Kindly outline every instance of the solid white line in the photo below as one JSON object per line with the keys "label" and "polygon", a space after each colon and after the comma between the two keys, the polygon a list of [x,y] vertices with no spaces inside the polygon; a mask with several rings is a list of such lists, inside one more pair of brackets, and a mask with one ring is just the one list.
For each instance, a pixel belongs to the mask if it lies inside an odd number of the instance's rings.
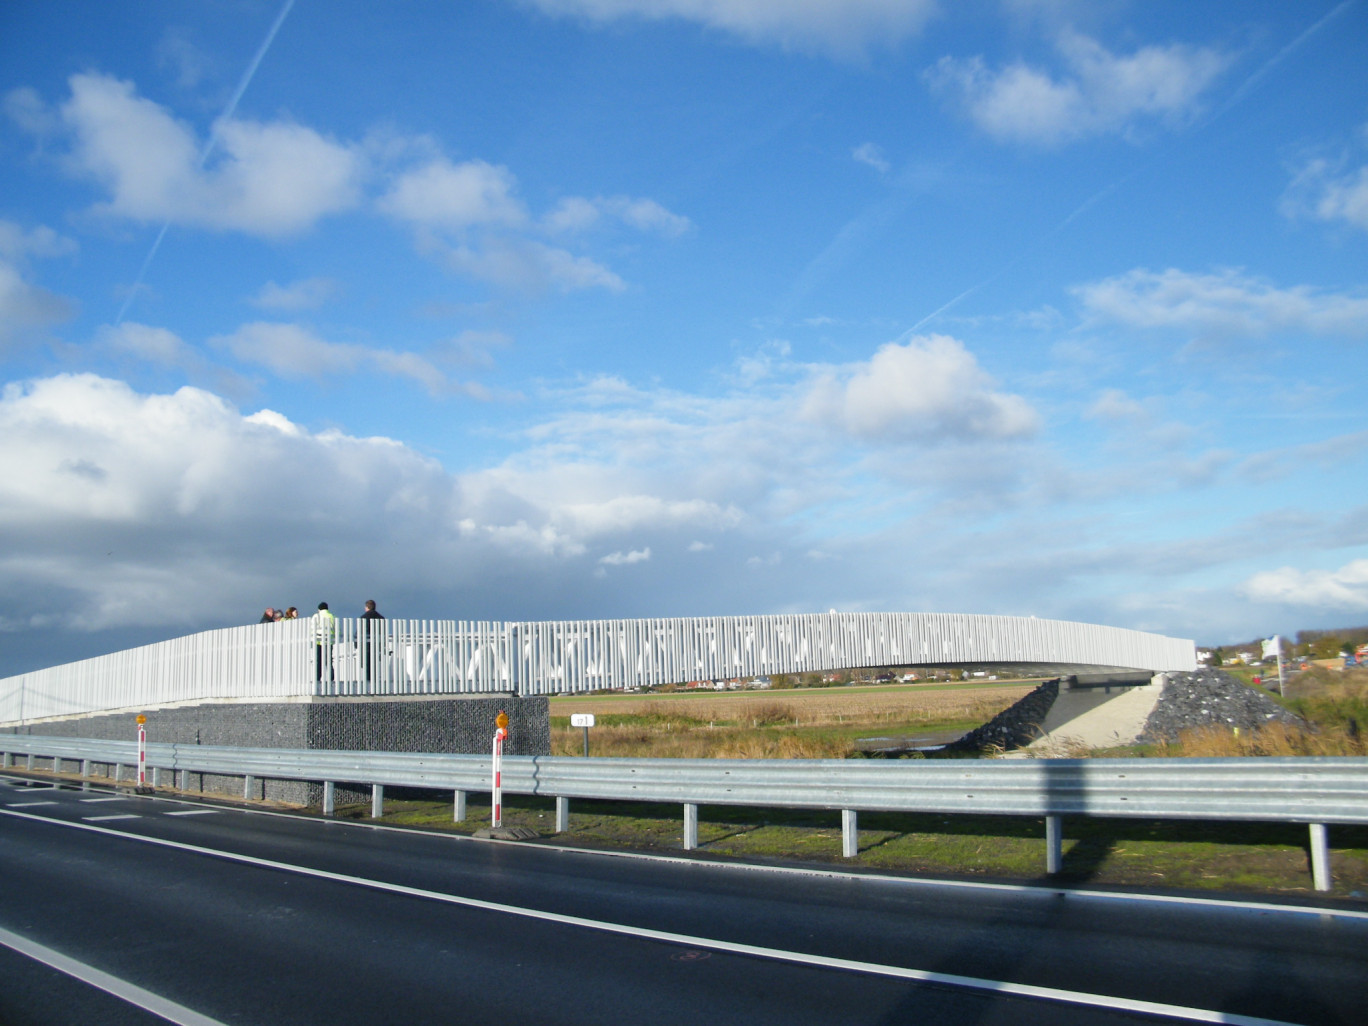
{"label": "solid white line", "polygon": [[152,992],[78,961],[22,936],[0,928],[0,943],[28,957],[180,1026],[226,1026],[220,1022]]}
{"label": "solid white line", "polygon": [[81,817],[88,822],[99,822],[142,818],[136,814],[113,814],[109,815]]}
{"label": "solid white line", "polygon": [[184,843],[0,809],[0,814],[105,834],[105,835],[342,884],[553,923],[674,944],[786,962],[1085,1006],[1158,1015],[1187,1021],[1228,1024],[1232,1026],[1297,1026],[1288,1022],[1162,1003],[957,975],[804,953],[612,923],[438,892],[368,878],[352,876]]}
{"label": "solid white line", "polygon": [[51,800],[34,801],[13,803],[6,803],[6,807],[13,808],[24,808],[40,806],[54,805],[59,804],[55,801]]}

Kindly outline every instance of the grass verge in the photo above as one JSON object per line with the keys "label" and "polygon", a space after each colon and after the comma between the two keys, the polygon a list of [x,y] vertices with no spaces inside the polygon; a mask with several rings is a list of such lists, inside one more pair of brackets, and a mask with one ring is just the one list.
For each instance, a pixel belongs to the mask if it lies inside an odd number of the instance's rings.
{"label": "grass verge", "polygon": [[[1041,818],[860,813],[858,857],[843,859],[839,813],[703,805],[699,811],[699,856],[868,869],[914,875],[1252,894],[1313,896],[1307,828],[1294,825],[1065,818],[1062,873],[1045,877],[1045,827]],[[593,849],[682,854],[682,809],[675,805],[593,801],[571,801],[568,831],[556,835],[554,799],[505,795],[503,825],[534,828],[547,842]],[[1368,903],[1368,827],[1330,827],[1333,897]],[[387,801],[383,823],[469,834],[489,825],[489,805],[470,801],[465,822],[453,823],[450,801]],[[369,820],[369,804],[339,808],[339,817]]]}

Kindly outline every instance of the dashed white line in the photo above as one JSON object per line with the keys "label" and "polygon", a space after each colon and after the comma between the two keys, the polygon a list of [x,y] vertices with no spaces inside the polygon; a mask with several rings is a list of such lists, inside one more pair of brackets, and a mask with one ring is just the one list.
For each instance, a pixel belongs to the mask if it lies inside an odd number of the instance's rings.
{"label": "dashed white line", "polygon": [[81,817],[88,822],[102,822],[120,820],[136,819],[141,817],[136,814],[113,814],[109,815]]}
{"label": "dashed white line", "polygon": [[55,801],[49,800],[43,800],[39,801],[20,802],[5,803],[8,808],[28,808],[32,807],[54,805],[59,804]]}
{"label": "dashed white line", "polygon": [[170,816],[188,816],[210,814],[217,814],[222,810],[211,808],[197,808],[193,809],[166,812],[165,815]]}
{"label": "dashed white line", "polygon": [[106,797],[86,798],[78,799],[82,803],[101,803],[126,800],[120,796],[113,796],[111,797]]}

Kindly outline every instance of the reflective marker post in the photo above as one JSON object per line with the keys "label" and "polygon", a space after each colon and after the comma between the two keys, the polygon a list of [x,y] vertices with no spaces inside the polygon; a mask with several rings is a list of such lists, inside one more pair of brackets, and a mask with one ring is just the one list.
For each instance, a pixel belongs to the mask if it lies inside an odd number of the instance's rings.
{"label": "reflective marker post", "polygon": [[146,732],[145,728],[146,718],[142,713],[135,718],[138,725],[137,757],[138,761],[137,776],[137,785],[140,789],[146,786]]}
{"label": "reflective marker post", "polygon": [[501,773],[501,766],[504,742],[507,735],[508,715],[501,709],[496,720],[497,727],[493,740],[492,763],[492,778],[491,800],[492,804],[491,819],[491,828],[502,828]]}

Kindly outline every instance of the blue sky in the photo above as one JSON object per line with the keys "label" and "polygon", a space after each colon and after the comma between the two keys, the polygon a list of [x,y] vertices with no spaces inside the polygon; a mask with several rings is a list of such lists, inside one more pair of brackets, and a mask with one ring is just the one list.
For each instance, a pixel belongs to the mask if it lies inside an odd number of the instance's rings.
{"label": "blue sky", "polygon": [[1035,615],[1131,627],[1216,643],[1368,620],[1368,360],[1368,6],[1362,2],[1132,3],[1013,0],[966,5],[914,0],[481,0],[458,4],[227,0],[117,4],[45,0],[0,11],[0,674],[256,618],[267,604],[358,613],[371,596],[388,615],[413,618],[536,619],[900,610]]}

